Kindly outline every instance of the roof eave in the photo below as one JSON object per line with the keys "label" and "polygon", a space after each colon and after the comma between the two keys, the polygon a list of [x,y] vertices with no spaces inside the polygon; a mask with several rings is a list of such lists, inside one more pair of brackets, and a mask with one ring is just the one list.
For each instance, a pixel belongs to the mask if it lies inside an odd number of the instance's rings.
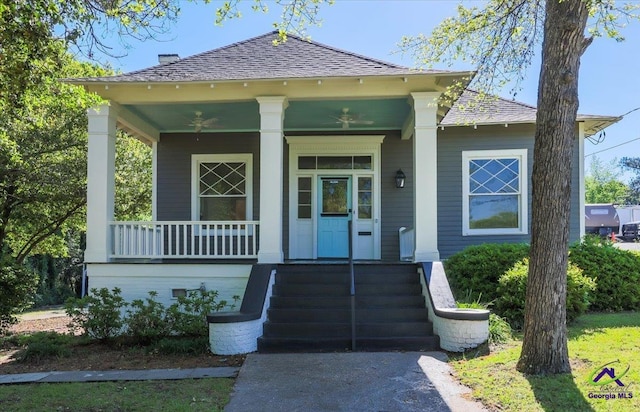
{"label": "roof eave", "polygon": [[624,117],[620,116],[591,116],[577,115],[577,121],[584,123],[584,137],[589,137],[595,134],[620,121]]}
{"label": "roof eave", "polygon": [[403,72],[399,71],[398,73],[382,74],[364,74],[345,76],[325,76],[327,75],[296,77],[254,78],[220,79],[175,80],[171,79],[125,80],[115,80],[120,76],[93,78],[69,78],[61,79],[61,81],[70,84],[86,86],[95,85],[144,85],[155,84],[159,85],[170,84],[190,84],[195,85],[200,84],[223,83],[254,82],[271,82],[292,81],[325,80],[366,79],[379,79],[405,77],[408,79],[412,78],[425,77],[458,78],[468,82],[476,73],[472,71],[437,71],[431,72],[411,71]]}
{"label": "roof eave", "polygon": [[[584,132],[586,138],[601,131],[622,119],[622,117],[610,116],[592,116],[578,115],[576,121],[580,123],[584,123]],[[536,120],[534,118],[527,120],[496,120],[459,123],[441,123],[437,126],[448,127],[458,127],[481,126],[494,126],[507,125],[530,124],[535,125]]]}

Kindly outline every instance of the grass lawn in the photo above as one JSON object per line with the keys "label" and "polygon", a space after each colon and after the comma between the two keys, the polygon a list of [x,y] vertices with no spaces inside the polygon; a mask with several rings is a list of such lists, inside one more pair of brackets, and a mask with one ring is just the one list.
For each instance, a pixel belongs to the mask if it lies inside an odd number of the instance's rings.
{"label": "grass lawn", "polygon": [[228,402],[234,379],[208,379],[165,381],[118,382],[10,385],[0,386],[0,411],[106,411],[221,411]]}
{"label": "grass lawn", "polygon": [[[485,405],[503,411],[580,411],[640,411],[640,311],[609,314],[591,314],[580,317],[569,328],[569,354],[572,367],[572,374],[542,377],[526,376],[516,371],[515,367],[521,350],[521,340],[516,340],[489,355],[470,359],[468,353],[464,359],[451,361],[460,380],[473,389],[473,396],[481,400]],[[619,379],[625,386],[620,388],[616,383],[599,386],[589,384],[594,373],[598,374],[604,365],[618,360],[606,367],[615,369],[615,376],[620,376],[629,365],[629,372]],[[625,391],[627,398],[619,398],[619,391]],[[599,382],[604,382],[606,376]]]}

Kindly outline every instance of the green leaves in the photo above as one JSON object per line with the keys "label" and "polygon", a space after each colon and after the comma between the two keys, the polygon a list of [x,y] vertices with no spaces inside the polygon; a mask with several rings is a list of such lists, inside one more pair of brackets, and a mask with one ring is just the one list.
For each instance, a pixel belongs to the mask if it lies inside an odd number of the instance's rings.
{"label": "green leaves", "polygon": [[[80,87],[59,83],[58,78],[97,72],[96,68],[76,62],[58,49],[60,53],[30,63],[35,72],[32,78],[22,78],[23,82],[17,86],[10,81],[2,84],[3,91],[17,87],[20,91],[18,96],[2,92],[0,102],[5,109],[0,114],[0,230],[0,246],[9,248],[20,263],[32,252],[47,252],[56,255],[64,255],[66,251],[64,235],[67,231],[83,225],[86,184],[86,150],[87,128],[86,109],[100,102],[98,97],[87,93]],[[4,59],[0,64],[0,73],[10,74],[12,67],[5,65]]]}
{"label": "green leaves", "polygon": [[[90,63],[76,61],[65,51],[64,42],[54,39],[48,30],[68,16],[67,3],[47,1],[43,3],[21,2],[4,6],[0,22],[0,47],[5,54],[0,61],[0,247],[6,247],[20,263],[31,253],[46,253],[61,257],[67,254],[66,236],[70,232],[80,232],[84,227],[86,188],[87,109],[96,105],[101,101],[98,96],[85,92],[82,87],[61,83],[60,78],[96,76],[108,74],[106,70]],[[122,200],[119,216],[126,218],[150,218],[151,176],[151,154],[149,148],[129,137],[122,136],[118,141],[119,160],[116,178],[128,184],[118,185],[118,198]],[[128,183],[133,181],[142,182],[135,186]],[[32,21],[39,15],[43,20]]]}
{"label": "green leaves", "polygon": [[122,221],[143,221],[152,219],[151,202],[152,182],[151,149],[143,143],[136,139],[119,131],[116,143],[115,207],[115,219]]}
{"label": "green leaves", "polygon": [[14,314],[28,308],[38,283],[38,275],[24,266],[16,263],[11,257],[3,256],[0,249],[0,335],[4,332],[6,328],[17,321]]}
{"label": "green leaves", "polygon": [[115,287],[110,291],[106,288],[97,289],[92,287],[89,294],[82,298],[69,298],[65,304],[65,310],[67,314],[72,320],[68,327],[73,331],[80,331],[92,338],[104,341],[114,338],[121,335],[124,327],[124,322],[122,314],[122,310],[129,305],[121,296],[121,289]]}
{"label": "green leaves", "polygon": [[517,91],[532,60],[536,45],[542,40],[544,2],[539,0],[529,1],[503,0],[492,0],[483,8],[458,6],[458,15],[446,19],[435,28],[430,36],[420,35],[403,38],[399,45],[400,50],[413,56],[418,64],[424,67],[432,67],[436,64],[444,63],[450,66],[456,63],[465,62],[477,72],[472,87],[488,94],[494,94],[506,84],[512,82],[512,92]]}
{"label": "green leaves", "polygon": [[620,42],[625,40],[622,33],[627,24],[633,21],[640,19],[640,5],[636,2],[624,2],[612,0],[591,0],[589,3],[589,9],[590,23],[588,29],[589,34],[593,37],[608,37]]}
{"label": "green leaves", "polygon": [[[279,39],[274,41],[275,45],[285,41],[288,33],[294,34],[303,38],[307,38],[306,30],[310,26],[319,26],[323,23],[319,16],[320,9],[324,5],[332,5],[335,0],[277,0],[273,3],[281,7],[281,13],[279,21],[274,22],[273,26],[279,33]],[[224,2],[216,11],[216,15],[215,24],[222,25],[225,21],[242,17],[241,8],[241,0],[230,0]],[[265,13],[269,11],[268,2],[264,0],[253,0],[252,11]]]}
{"label": "green leaves", "polygon": [[625,204],[630,194],[630,190],[628,186],[618,179],[621,174],[618,170],[617,160],[615,159],[607,164],[603,164],[598,158],[594,156],[591,162],[589,175],[585,176],[585,187],[586,191],[585,198],[586,203],[614,203]]}

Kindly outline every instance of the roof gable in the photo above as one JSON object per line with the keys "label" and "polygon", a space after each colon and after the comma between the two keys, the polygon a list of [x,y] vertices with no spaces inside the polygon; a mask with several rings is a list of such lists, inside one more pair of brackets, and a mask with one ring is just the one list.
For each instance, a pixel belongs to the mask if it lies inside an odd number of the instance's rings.
{"label": "roof gable", "polygon": [[403,75],[423,73],[448,73],[448,71],[433,70],[429,71],[419,71],[335,48],[319,43],[305,40],[293,35],[288,35],[286,42],[274,46],[274,41],[278,39],[278,32],[274,31],[263,35],[171,62],[120,75],[99,78],[81,79],[99,82],[145,82],[186,81],[221,81],[269,79],[282,79]]}

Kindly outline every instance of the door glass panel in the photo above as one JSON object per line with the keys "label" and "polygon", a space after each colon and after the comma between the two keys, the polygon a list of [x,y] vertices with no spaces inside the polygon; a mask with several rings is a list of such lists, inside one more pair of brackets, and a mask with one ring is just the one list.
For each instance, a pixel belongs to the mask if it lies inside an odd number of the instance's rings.
{"label": "door glass panel", "polygon": [[372,183],[372,177],[358,177],[358,219],[372,219],[372,193],[371,189]]}
{"label": "door glass panel", "polygon": [[347,191],[348,187],[348,179],[322,179],[322,214],[347,214],[348,195]]}
{"label": "door glass panel", "polygon": [[298,201],[299,205],[309,205],[311,202],[311,193],[308,191],[304,191],[300,190],[298,196]]}
{"label": "door glass panel", "polygon": [[311,219],[311,177],[298,177],[298,219]]}

